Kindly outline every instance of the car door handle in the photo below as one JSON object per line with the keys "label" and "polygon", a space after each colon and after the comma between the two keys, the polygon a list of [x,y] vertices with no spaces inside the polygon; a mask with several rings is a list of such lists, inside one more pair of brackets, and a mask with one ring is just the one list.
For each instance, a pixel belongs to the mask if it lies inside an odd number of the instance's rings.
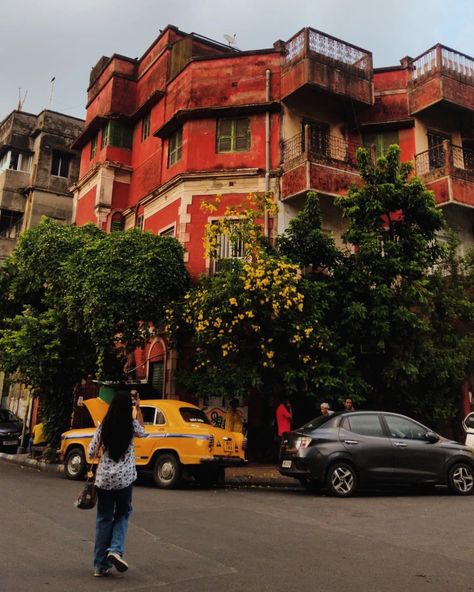
{"label": "car door handle", "polygon": [[349,445],[357,445],[359,442],[355,440],[345,440],[344,442]]}
{"label": "car door handle", "polygon": [[405,448],[409,445],[407,443],[401,442],[394,442],[394,446],[401,448]]}

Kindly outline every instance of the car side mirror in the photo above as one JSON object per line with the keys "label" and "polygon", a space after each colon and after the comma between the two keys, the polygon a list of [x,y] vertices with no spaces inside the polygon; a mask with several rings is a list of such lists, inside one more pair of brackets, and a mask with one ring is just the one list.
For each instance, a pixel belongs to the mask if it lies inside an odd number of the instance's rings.
{"label": "car side mirror", "polygon": [[440,439],[439,435],[432,431],[427,431],[425,434],[425,439],[432,443],[438,442]]}

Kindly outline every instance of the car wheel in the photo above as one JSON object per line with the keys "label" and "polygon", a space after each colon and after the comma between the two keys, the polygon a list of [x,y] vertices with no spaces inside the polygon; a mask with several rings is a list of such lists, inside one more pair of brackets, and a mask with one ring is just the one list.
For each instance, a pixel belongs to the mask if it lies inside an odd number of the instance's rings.
{"label": "car wheel", "polygon": [[156,485],[161,488],[170,489],[175,488],[179,483],[181,479],[181,465],[177,457],[171,453],[160,454],[156,460],[153,469],[153,478]]}
{"label": "car wheel", "polygon": [[321,488],[321,484],[317,481],[312,480],[307,478],[302,478],[298,480],[303,488],[304,487],[308,492],[315,493],[319,492]]}
{"label": "car wheel", "polygon": [[85,457],[83,449],[78,447],[74,447],[67,452],[64,463],[64,473],[66,477],[71,480],[80,480],[84,475],[86,471],[86,464]]}
{"label": "car wheel", "polygon": [[357,476],[353,467],[346,463],[340,462],[331,466],[328,471],[327,476],[326,483],[329,494],[339,497],[347,497],[351,496],[356,492],[358,483],[357,482]]}
{"label": "car wheel", "polygon": [[472,495],[474,492],[474,471],[472,467],[465,463],[459,463],[450,468],[448,476],[448,486],[451,491],[458,495]]}

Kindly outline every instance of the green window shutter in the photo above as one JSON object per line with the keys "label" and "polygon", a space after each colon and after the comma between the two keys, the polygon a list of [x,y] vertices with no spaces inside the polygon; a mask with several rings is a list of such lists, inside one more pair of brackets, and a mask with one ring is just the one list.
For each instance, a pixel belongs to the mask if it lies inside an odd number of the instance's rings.
{"label": "green window shutter", "polygon": [[148,112],[142,120],[142,130],[141,137],[142,141],[143,141],[149,137],[150,133],[150,127],[151,121],[150,112]]}
{"label": "green window shutter", "polygon": [[181,160],[182,156],[182,137],[183,131],[181,127],[180,129],[170,136],[169,140],[168,153],[168,167],[172,166],[177,162]]}
{"label": "green window shutter", "polygon": [[236,119],[222,119],[218,120],[217,133],[217,152],[225,152],[248,151],[250,148],[250,123],[248,118],[240,118]]}
{"label": "green window shutter", "polygon": [[250,148],[250,127],[248,118],[241,119],[237,119],[235,122],[235,151],[248,151]]}
{"label": "green window shutter", "polygon": [[375,146],[376,157],[380,157],[384,155],[387,151],[391,144],[399,144],[398,130],[393,130],[395,131],[390,131],[375,133],[364,134],[363,139],[364,146],[368,147]]}
{"label": "green window shutter", "polygon": [[233,120],[227,119],[220,119],[218,122],[217,147],[217,152],[228,152],[232,151],[233,141]]}
{"label": "green window shutter", "polygon": [[102,132],[101,147],[102,148],[103,148],[108,145],[109,131],[110,122],[103,128]]}
{"label": "green window shutter", "polygon": [[150,363],[149,381],[151,384],[154,394],[159,398],[163,398],[164,369],[164,361]]}

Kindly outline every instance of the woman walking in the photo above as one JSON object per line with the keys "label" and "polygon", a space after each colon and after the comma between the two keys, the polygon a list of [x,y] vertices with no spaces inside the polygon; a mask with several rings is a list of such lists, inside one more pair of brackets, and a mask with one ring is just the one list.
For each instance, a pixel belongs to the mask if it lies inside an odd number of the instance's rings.
{"label": "woman walking", "polygon": [[[129,517],[132,511],[132,485],[137,477],[133,440],[133,436],[144,437],[145,433],[143,426],[143,418],[140,410],[138,396],[133,403],[129,393],[118,391],[112,401],[104,419],[98,428],[87,452],[91,458],[100,457],[95,480],[98,498],[97,505],[96,532],[94,554],[94,576],[99,577],[106,576],[113,565],[120,572],[126,571],[128,566],[123,556]],[[136,420],[132,415],[134,406],[136,410]]]}

